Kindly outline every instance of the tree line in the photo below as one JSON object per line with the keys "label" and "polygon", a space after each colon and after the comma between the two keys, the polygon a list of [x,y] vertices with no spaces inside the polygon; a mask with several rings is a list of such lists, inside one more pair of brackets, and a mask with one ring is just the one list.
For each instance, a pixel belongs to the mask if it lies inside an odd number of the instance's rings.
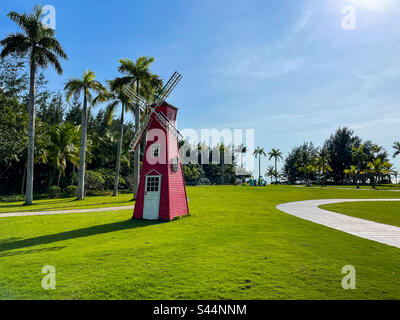
{"label": "tree line", "polygon": [[[294,147],[285,159],[283,168],[280,174],[275,171],[275,175],[283,177],[290,184],[303,183],[307,185],[314,183],[325,186],[329,183],[338,185],[347,184],[353,184],[358,187],[363,184],[371,184],[373,188],[378,183],[391,183],[394,176],[397,180],[398,172],[389,161],[390,155],[386,149],[373,141],[363,139],[354,134],[354,131],[347,127],[340,128],[325,141],[322,147],[315,147],[312,142],[305,143],[300,146]],[[393,146],[395,152],[393,156],[395,157],[400,154],[400,142],[395,142]]]}

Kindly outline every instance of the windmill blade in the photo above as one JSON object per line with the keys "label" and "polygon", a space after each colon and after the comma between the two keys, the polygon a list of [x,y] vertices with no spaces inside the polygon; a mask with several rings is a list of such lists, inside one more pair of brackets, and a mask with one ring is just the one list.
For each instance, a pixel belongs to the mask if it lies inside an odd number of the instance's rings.
{"label": "windmill blade", "polygon": [[136,132],[132,141],[130,144],[130,152],[131,152],[135,151],[138,146],[145,135],[149,127],[151,118],[150,116],[146,116],[145,121],[138,131]]}
{"label": "windmill blade", "polygon": [[158,98],[162,101],[164,101],[170,94],[176,86],[180,81],[182,79],[182,75],[175,71],[171,78],[169,80],[166,84],[162,90],[162,93],[160,97]]}
{"label": "windmill blade", "polygon": [[128,86],[125,86],[124,89],[125,94],[134,102],[136,102],[139,106],[140,110],[141,109],[144,113],[147,107],[147,103],[145,99],[138,94],[137,93],[135,90]]}
{"label": "windmill blade", "polygon": [[183,137],[177,129],[174,124],[172,124],[169,120],[163,113],[159,112],[155,112],[155,117],[157,120],[161,125],[167,132],[171,133],[178,138],[183,139]]}

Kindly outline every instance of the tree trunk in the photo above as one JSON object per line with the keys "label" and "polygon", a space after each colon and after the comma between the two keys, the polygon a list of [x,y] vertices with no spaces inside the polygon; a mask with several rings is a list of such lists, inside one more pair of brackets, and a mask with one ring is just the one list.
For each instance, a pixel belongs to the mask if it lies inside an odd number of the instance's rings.
{"label": "tree trunk", "polygon": [[23,175],[22,182],[21,194],[24,195],[25,187],[26,178],[27,166],[27,162],[26,164],[25,162]]}
{"label": "tree trunk", "polygon": [[87,115],[88,117],[87,108],[87,102],[86,89],[85,87],[84,96],[84,100],[82,112],[81,117],[81,129],[80,152],[80,161],[79,168],[78,187],[77,200],[81,200],[84,199],[85,193],[84,187],[85,183],[86,150],[87,140]]}
{"label": "tree trunk", "polygon": [[257,180],[257,184],[260,185],[260,181],[261,171],[261,154],[259,157],[259,176]]}
{"label": "tree trunk", "polygon": [[277,167],[277,157],[275,157],[275,178],[276,186],[278,184],[278,180]]}
{"label": "tree trunk", "polygon": [[32,205],[33,201],[33,191],[34,169],[34,153],[35,131],[35,87],[36,63],[33,57],[33,53],[31,54],[30,69],[30,82],[29,101],[28,112],[29,110],[28,129],[28,145],[27,168],[27,175],[26,188],[25,205]]}
{"label": "tree trunk", "polygon": [[60,187],[61,174],[61,170],[59,170],[57,184],[58,187]]}
{"label": "tree trunk", "polygon": [[118,194],[118,188],[120,169],[121,159],[122,149],[122,145],[124,130],[124,112],[125,106],[126,105],[122,104],[122,109],[120,121],[120,129],[118,145],[117,152],[116,168],[115,175],[114,187],[113,196],[117,196]]}
{"label": "tree trunk", "polygon": [[[139,184],[140,176],[140,142],[134,153],[134,162],[133,183],[133,200],[136,200],[137,192]],[[140,114],[139,103],[137,102],[134,115],[135,117],[135,132],[136,132],[141,129],[140,128]],[[139,81],[137,81],[137,92],[139,95]]]}

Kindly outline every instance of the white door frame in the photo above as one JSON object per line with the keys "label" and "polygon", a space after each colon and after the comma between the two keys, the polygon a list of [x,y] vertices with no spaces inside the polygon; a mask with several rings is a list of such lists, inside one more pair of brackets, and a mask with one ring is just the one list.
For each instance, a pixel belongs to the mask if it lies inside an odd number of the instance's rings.
{"label": "white door frame", "polygon": [[[145,177],[145,191],[144,196],[143,215],[143,219],[148,220],[158,220],[159,218],[160,197],[161,191],[161,186],[162,176],[155,174],[150,174]],[[158,182],[157,191],[148,190],[148,184],[149,178],[158,178]],[[154,185],[149,187],[149,189],[156,187]]]}

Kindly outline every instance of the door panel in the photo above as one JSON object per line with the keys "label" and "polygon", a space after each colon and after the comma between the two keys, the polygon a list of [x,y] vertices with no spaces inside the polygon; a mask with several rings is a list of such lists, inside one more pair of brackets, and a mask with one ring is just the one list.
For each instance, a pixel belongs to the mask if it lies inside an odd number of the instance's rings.
{"label": "door panel", "polygon": [[160,202],[161,182],[161,176],[146,176],[146,180],[144,200],[143,219],[150,220],[155,220],[159,219],[159,206]]}

